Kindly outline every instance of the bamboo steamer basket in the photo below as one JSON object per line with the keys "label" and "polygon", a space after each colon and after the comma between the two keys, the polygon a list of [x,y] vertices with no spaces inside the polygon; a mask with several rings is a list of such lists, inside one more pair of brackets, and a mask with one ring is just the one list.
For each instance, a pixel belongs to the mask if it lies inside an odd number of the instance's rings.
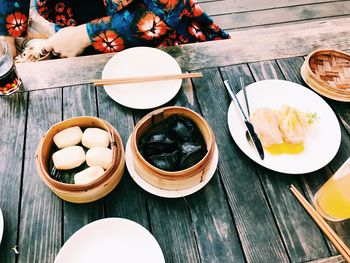
{"label": "bamboo steamer basket", "polygon": [[304,80],[313,90],[326,97],[339,101],[350,102],[350,54],[338,50],[330,49],[317,49],[308,55],[301,68],[301,75]]}
{"label": "bamboo steamer basket", "polygon": [[[65,120],[54,125],[45,133],[40,141],[36,152],[35,159],[36,166],[39,174],[44,183],[58,196],[64,200],[74,203],[88,203],[99,199],[105,196],[113,190],[121,180],[124,170],[125,164],[124,151],[122,141],[116,129],[106,121],[95,117],[87,116],[82,116]],[[94,127],[106,130],[110,136],[111,148],[113,155],[113,162],[103,175],[95,180],[87,184],[79,185],[63,183],[55,180],[49,175],[49,167],[48,167],[54,145],[53,138],[55,134],[65,129],[74,126],[78,126],[82,128]]]}
{"label": "bamboo steamer basket", "polygon": [[[208,170],[213,159],[215,147],[216,146],[214,133],[206,120],[197,113],[187,108],[175,106],[160,108],[146,115],[138,122],[133,131],[131,137],[131,151],[136,172],[147,182],[161,189],[172,190],[182,190],[190,188],[201,182]],[[207,149],[206,155],[196,164],[186,169],[178,171],[166,171],[158,168],[149,163],[141,154],[138,149],[137,144],[142,135],[162,121],[173,115],[179,115],[192,120],[199,129],[204,139]]]}

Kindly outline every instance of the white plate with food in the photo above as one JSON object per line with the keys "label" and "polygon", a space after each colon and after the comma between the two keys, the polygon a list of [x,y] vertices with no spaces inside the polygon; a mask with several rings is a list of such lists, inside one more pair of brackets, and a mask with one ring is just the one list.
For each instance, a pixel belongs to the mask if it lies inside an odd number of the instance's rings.
{"label": "white plate with food", "polygon": [[125,150],[126,166],[132,178],[141,188],[150,193],[157,196],[168,198],[175,198],[184,197],[194,193],[198,191],[204,187],[210,180],[213,176],[215,172],[217,167],[219,154],[217,146],[215,146],[214,156],[211,164],[210,165],[209,169],[206,174],[203,181],[196,185],[188,189],[180,190],[169,190],[161,189],[151,184],[146,181],[136,172],[135,167],[133,162],[133,158],[131,150],[130,137],[127,143]]}
{"label": "white plate with food", "polygon": [[149,231],[137,223],[127,219],[119,218],[107,218],[95,221],[83,227],[73,234],[63,246],[59,252],[54,262],[57,263],[84,263],[107,262],[144,262],[146,258],[147,262],[161,263],[165,262],[164,256],[160,247],[157,241]]}
{"label": "white plate with food", "polygon": [[4,228],[4,224],[3,215],[1,209],[0,210],[0,244],[2,239]]}
{"label": "white plate with food", "polygon": [[[174,58],[165,52],[155,48],[145,47],[136,47],[124,50],[113,56],[105,65],[102,75],[102,79],[119,78],[176,74],[181,74],[181,68]],[[130,108],[139,109],[146,109],[158,107],[170,101],[178,92],[181,87],[182,79],[175,79],[173,80],[158,81],[109,85],[105,85],[105,91],[113,100],[120,104]]]}
{"label": "white plate with food", "polygon": [[[233,102],[230,104],[228,112],[228,124],[230,132],[234,140],[240,149],[250,158],[261,165],[274,171],[291,174],[300,174],[312,172],[321,168],[328,164],[334,157],[339,149],[341,138],[340,126],[335,114],[328,104],[317,94],[304,86],[292,82],[281,80],[264,80],[250,84],[246,87],[252,122],[256,131],[264,146],[265,157],[263,161],[246,139],[246,129],[239,112]],[[261,125],[259,116],[265,116],[265,112],[273,113],[273,121],[267,123],[272,126]],[[245,105],[243,91],[236,93],[241,105]],[[295,122],[296,118],[301,121]],[[264,127],[267,127],[264,134]]]}

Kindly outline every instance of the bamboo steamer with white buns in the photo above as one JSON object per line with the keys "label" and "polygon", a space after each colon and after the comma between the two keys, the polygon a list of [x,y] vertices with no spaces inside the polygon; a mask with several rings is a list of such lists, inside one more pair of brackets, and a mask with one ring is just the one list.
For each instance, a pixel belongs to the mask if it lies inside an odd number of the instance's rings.
{"label": "bamboo steamer with white buns", "polygon": [[[65,120],[54,125],[44,134],[38,145],[35,157],[35,161],[38,173],[45,184],[58,196],[64,200],[74,203],[88,203],[99,199],[105,196],[113,190],[119,183],[123,174],[125,165],[124,151],[122,141],[118,132],[111,124],[97,117],[86,116],[82,116]],[[52,178],[49,173],[49,165],[54,147],[54,139],[55,135],[69,128],[75,127],[78,126],[83,130],[89,128],[98,128],[108,132],[109,142],[109,148],[112,154],[112,161],[110,165],[105,167],[103,174],[101,174],[101,170],[97,169],[100,175],[94,180],[87,180],[86,184],[84,180],[79,180],[84,183],[76,184],[69,184],[58,181]],[[59,144],[63,145],[67,142],[59,139]],[[88,174],[86,170],[84,173]]]}
{"label": "bamboo steamer with white buns", "polygon": [[[136,172],[147,182],[161,189],[170,190],[182,190],[190,188],[198,184],[203,181],[214,157],[214,151],[216,146],[214,133],[205,119],[197,113],[187,108],[175,106],[160,108],[146,115],[138,122],[133,131],[131,137],[131,151]],[[148,131],[172,115],[178,115],[191,120],[196,125],[203,137],[207,152],[201,160],[192,166],[182,170],[174,171],[167,171],[156,167],[150,163],[143,157],[138,148],[138,143],[141,137]]]}

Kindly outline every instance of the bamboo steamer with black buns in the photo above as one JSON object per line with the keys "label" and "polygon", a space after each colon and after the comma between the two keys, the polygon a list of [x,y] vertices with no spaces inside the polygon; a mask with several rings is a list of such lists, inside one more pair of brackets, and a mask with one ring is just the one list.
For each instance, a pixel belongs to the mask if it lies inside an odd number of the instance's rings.
{"label": "bamboo steamer with black buns", "polygon": [[[122,141],[116,129],[109,123],[97,117],[83,116],[65,120],[54,125],[43,135],[38,145],[35,157],[35,161],[38,173],[45,184],[58,196],[64,200],[74,203],[88,203],[99,199],[105,196],[113,190],[117,186],[121,179],[124,171],[125,164],[124,151]],[[63,130],[74,126],[78,126],[82,129],[91,128],[99,128],[108,132],[110,139],[110,148],[112,151],[112,162],[100,177],[86,184],[71,184],[58,181],[52,178],[49,173],[49,166],[55,145],[54,144],[53,137],[58,133]]]}
{"label": "bamboo steamer with black buns", "polygon": [[[161,189],[172,190],[182,190],[190,188],[198,184],[203,181],[208,170],[212,162],[216,145],[214,133],[205,119],[197,113],[187,108],[175,106],[160,108],[146,115],[138,122],[133,131],[131,137],[131,151],[136,172],[146,181],[154,186]],[[146,160],[144,156],[140,152],[138,144],[142,136],[162,122],[174,115],[184,117],[192,121],[198,128],[204,140],[206,149],[206,153],[203,158],[193,165],[192,166],[182,170],[172,171],[167,171],[156,167]]]}

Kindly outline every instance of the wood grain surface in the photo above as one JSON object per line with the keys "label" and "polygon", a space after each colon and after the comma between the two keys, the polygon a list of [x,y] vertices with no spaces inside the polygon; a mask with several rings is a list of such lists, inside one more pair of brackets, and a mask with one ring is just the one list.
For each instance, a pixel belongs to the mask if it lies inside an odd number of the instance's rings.
{"label": "wood grain surface", "polygon": [[[197,92],[197,96],[201,107],[202,113],[211,126],[216,136],[219,152],[224,153],[220,155],[219,170],[227,196],[245,256],[248,262],[288,262],[289,260],[284,247],[272,214],[267,202],[262,186],[256,172],[256,167],[247,158],[243,158],[243,154],[232,141],[227,126],[227,110],[230,101],[223,84],[220,73],[217,69],[206,69],[203,72],[206,77],[202,79],[197,79],[193,80],[195,86],[200,87]],[[253,216],[259,213],[259,217]]]}
{"label": "wood grain surface", "polygon": [[[5,244],[17,243],[19,249],[18,262],[52,262],[60,247],[76,230],[90,222],[105,217],[121,217],[130,219],[139,223],[145,227],[155,236],[161,247],[167,262],[302,262],[323,260],[338,254],[290,193],[287,185],[292,183],[299,186],[310,200],[315,192],[349,155],[349,135],[345,125],[348,121],[349,108],[333,101],[328,101],[336,111],[341,121],[342,133],[342,145],[335,159],[326,167],[313,173],[300,176],[282,175],[256,165],[241,152],[231,138],[227,125],[227,112],[230,100],[223,85],[223,79],[229,79],[237,93],[241,88],[238,78],[243,77],[246,85],[255,81],[272,78],[285,79],[303,84],[299,74],[299,67],[303,61],[303,57],[258,62],[213,68],[203,69],[204,78],[184,81],[178,95],[166,105],[180,105],[189,107],[200,113],[207,119],[214,131],[220,154],[219,164],[214,177],[206,187],[197,193],[185,198],[173,199],[160,198],[147,193],[135,184],[126,170],[121,182],[112,193],[102,200],[85,205],[74,205],[59,200],[41,181],[36,172],[33,161],[34,152],[41,135],[54,123],[66,118],[81,115],[91,115],[98,116],[110,122],[120,132],[124,146],[136,122],[149,111],[132,110],[119,105],[109,98],[103,89],[84,84],[73,86],[18,93],[13,101],[9,105],[3,104],[4,111],[2,119],[10,115],[16,124],[22,121],[22,125],[18,125],[19,132],[16,141],[25,141],[25,155],[19,156],[17,162],[23,160],[23,178],[17,180],[16,187],[22,188],[21,193],[14,191],[13,195],[21,200],[17,208],[19,212],[19,223],[13,225],[15,232],[4,240]],[[349,242],[349,221],[339,222],[331,225],[345,241]],[[2,257],[14,261],[16,255],[4,253]],[[20,97],[23,101],[21,107],[16,107]],[[2,181],[1,187],[10,184]],[[48,239],[46,232],[52,233]],[[330,261],[340,259],[331,257]],[[9,208],[5,206],[5,214]],[[28,96],[28,111],[26,106]]]}
{"label": "wood grain surface", "polygon": [[14,263],[16,259],[16,253],[11,249],[17,245],[18,231],[18,218],[20,211],[18,203],[21,198],[22,177],[23,173],[22,161],[25,155],[24,151],[26,124],[28,97],[28,93],[19,93],[12,96],[0,98],[0,116],[2,131],[2,136],[0,136],[0,151],[2,158],[0,165],[0,207],[2,211],[4,219],[4,228],[3,239],[0,248],[0,262],[5,262]]}
{"label": "wood grain surface", "polygon": [[[84,85],[77,87],[69,87],[62,89],[63,93],[62,98],[63,105],[62,120],[79,116],[97,116],[97,101],[94,87],[91,85]],[[67,202],[63,202],[63,209],[64,213],[63,222],[63,241],[66,242],[70,236],[83,226],[89,223],[105,217],[104,208],[104,200],[100,200],[96,202],[85,204],[75,204]]]}
{"label": "wood grain surface", "polygon": [[[184,198],[171,199],[154,196],[138,186],[126,170],[120,183],[111,193],[101,200],[83,205],[70,204],[59,199],[41,180],[37,173],[34,162],[35,151],[41,137],[54,123],[73,116],[88,115],[97,116],[111,123],[119,132],[125,147],[134,126],[149,110],[133,110],[119,105],[108,96],[102,87],[94,87],[91,83],[92,79],[100,77],[105,64],[114,54],[108,54],[23,64],[16,65],[24,84],[22,91],[10,97],[0,97],[0,118],[4,135],[0,138],[1,152],[7,161],[0,162],[0,205],[5,217],[5,232],[0,248],[0,262],[20,263],[25,262],[53,262],[59,250],[71,235],[87,223],[106,217],[118,217],[127,218],[141,224],[153,234],[162,249],[166,262],[174,263],[191,262],[296,262],[329,263],[345,262],[289,191],[289,184],[295,184],[309,200],[326,180],[331,176],[350,155],[350,109],[348,104],[325,99],[336,113],[341,127],[341,146],[335,158],[325,167],[309,174],[295,175],[281,174],[264,168],[251,161],[234,142],[227,127],[227,111],[231,102],[223,84],[223,79],[228,79],[237,93],[241,88],[239,80],[242,76],[246,85],[264,79],[284,79],[305,85],[300,75],[300,68],[304,60],[304,56],[314,49],[324,45],[343,50],[350,47],[350,21],[348,9],[349,1],[293,0],[246,1],[242,0],[201,0],[201,6],[215,18],[225,17],[237,26],[228,25],[233,29],[230,40],[191,44],[163,49],[178,61],[183,71],[201,71],[205,77],[198,79],[184,80],[180,91],[167,105],[178,105],[190,108],[201,114],[209,123],[215,134],[219,153],[219,164],[212,179],[202,190]],[[350,220],[330,224],[343,240],[350,246]],[[16,244],[19,252],[18,256],[12,249]],[[307,26],[298,22],[308,20]]]}
{"label": "wood grain surface", "polygon": [[[341,19],[310,23],[308,26],[302,25],[295,25],[278,28],[268,29],[250,30],[238,32],[232,34],[232,39],[185,45],[170,47],[163,49],[178,61],[183,71],[193,70],[199,70],[203,68],[222,66],[273,59],[285,58],[306,55],[315,49],[324,46],[342,50],[347,49],[350,45],[350,18]],[[114,54],[101,54],[92,56],[60,59],[59,67],[55,60],[17,64],[17,68],[24,83],[24,90],[33,90],[92,83],[92,80],[101,78],[103,68],[106,63]]]}
{"label": "wood grain surface", "polygon": [[37,172],[34,161],[35,154],[39,141],[46,131],[54,124],[61,120],[62,106],[62,89],[56,89],[29,93],[27,124],[25,152],[23,163],[22,188],[21,199],[19,203],[20,210],[18,227],[19,231],[18,244],[19,253],[18,258],[19,262],[53,262],[62,244],[62,218],[63,214],[62,207],[63,203],[61,199],[54,195],[48,187],[41,180]]}

